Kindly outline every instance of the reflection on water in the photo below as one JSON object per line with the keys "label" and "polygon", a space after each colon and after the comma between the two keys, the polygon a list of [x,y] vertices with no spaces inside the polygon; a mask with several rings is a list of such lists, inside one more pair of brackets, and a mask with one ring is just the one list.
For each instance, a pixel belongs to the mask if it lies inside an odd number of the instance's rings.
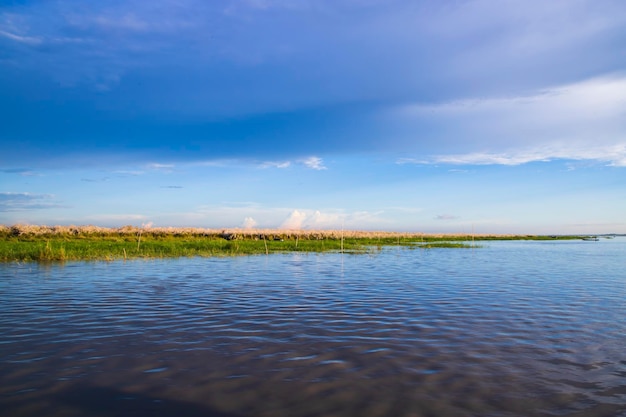
{"label": "reflection on water", "polygon": [[51,265],[21,264],[0,265],[0,374],[0,409],[12,416],[395,416],[626,416],[626,272],[626,239],[596,242],[494,242],[478,250],[454,249],[430,250],[391,248],[375,255],[293,254],[223,259],[192,259]]}

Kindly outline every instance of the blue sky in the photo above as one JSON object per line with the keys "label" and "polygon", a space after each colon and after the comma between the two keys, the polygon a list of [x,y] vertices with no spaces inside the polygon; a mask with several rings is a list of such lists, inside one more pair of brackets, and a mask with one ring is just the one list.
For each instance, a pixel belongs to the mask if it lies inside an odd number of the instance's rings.
{"label": "blue sky", "polygon": [[626,233],[626,5],[620,0],[433,1],[363,0],[175,0],[153,1],[17,0],[0,2],[0,223],[186,226],[220,228],[240,227],[335,228],[464,233]]}

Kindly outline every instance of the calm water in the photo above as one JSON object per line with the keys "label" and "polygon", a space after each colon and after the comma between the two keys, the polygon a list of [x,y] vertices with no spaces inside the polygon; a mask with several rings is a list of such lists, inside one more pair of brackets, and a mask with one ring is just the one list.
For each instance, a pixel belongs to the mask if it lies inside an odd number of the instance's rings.
{"label": "calm water", "polygon": [[218,259],[188,259],[98,263],[67,263],[62,265],[0,264],[0,411],[8,416],[326,416],[626,416],[626,238],[595,242],[493,242],[480,249],[415,249],[391,248],[372,255],[294,254]]}

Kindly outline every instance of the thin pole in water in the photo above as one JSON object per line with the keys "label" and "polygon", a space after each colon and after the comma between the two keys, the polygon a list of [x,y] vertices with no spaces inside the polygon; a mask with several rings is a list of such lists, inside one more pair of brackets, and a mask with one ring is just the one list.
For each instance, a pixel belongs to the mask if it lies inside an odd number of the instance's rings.
{"label": "thin pole in water", "polygon": [[476,247],[475,246],[474,233],[474,224],[472,224],[472,248]]}
{"label": "thin pole in water", "polygon": [[344,224],[342,220],[341,237],[341,252],[343,255],[344,251]]}

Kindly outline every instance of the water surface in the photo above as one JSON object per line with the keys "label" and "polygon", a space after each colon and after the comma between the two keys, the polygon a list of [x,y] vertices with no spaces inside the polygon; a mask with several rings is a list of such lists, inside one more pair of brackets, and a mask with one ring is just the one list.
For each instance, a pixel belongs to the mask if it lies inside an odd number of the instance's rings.
{"label": "water surface", "polygon": [[626,416],[626,238],[598,241],[490,242],[480,249],[420,249],[390,248],[370,255],[294,254],[243,257],[50,264],[0,264],[0,409],[13,416],[363,416]]}

